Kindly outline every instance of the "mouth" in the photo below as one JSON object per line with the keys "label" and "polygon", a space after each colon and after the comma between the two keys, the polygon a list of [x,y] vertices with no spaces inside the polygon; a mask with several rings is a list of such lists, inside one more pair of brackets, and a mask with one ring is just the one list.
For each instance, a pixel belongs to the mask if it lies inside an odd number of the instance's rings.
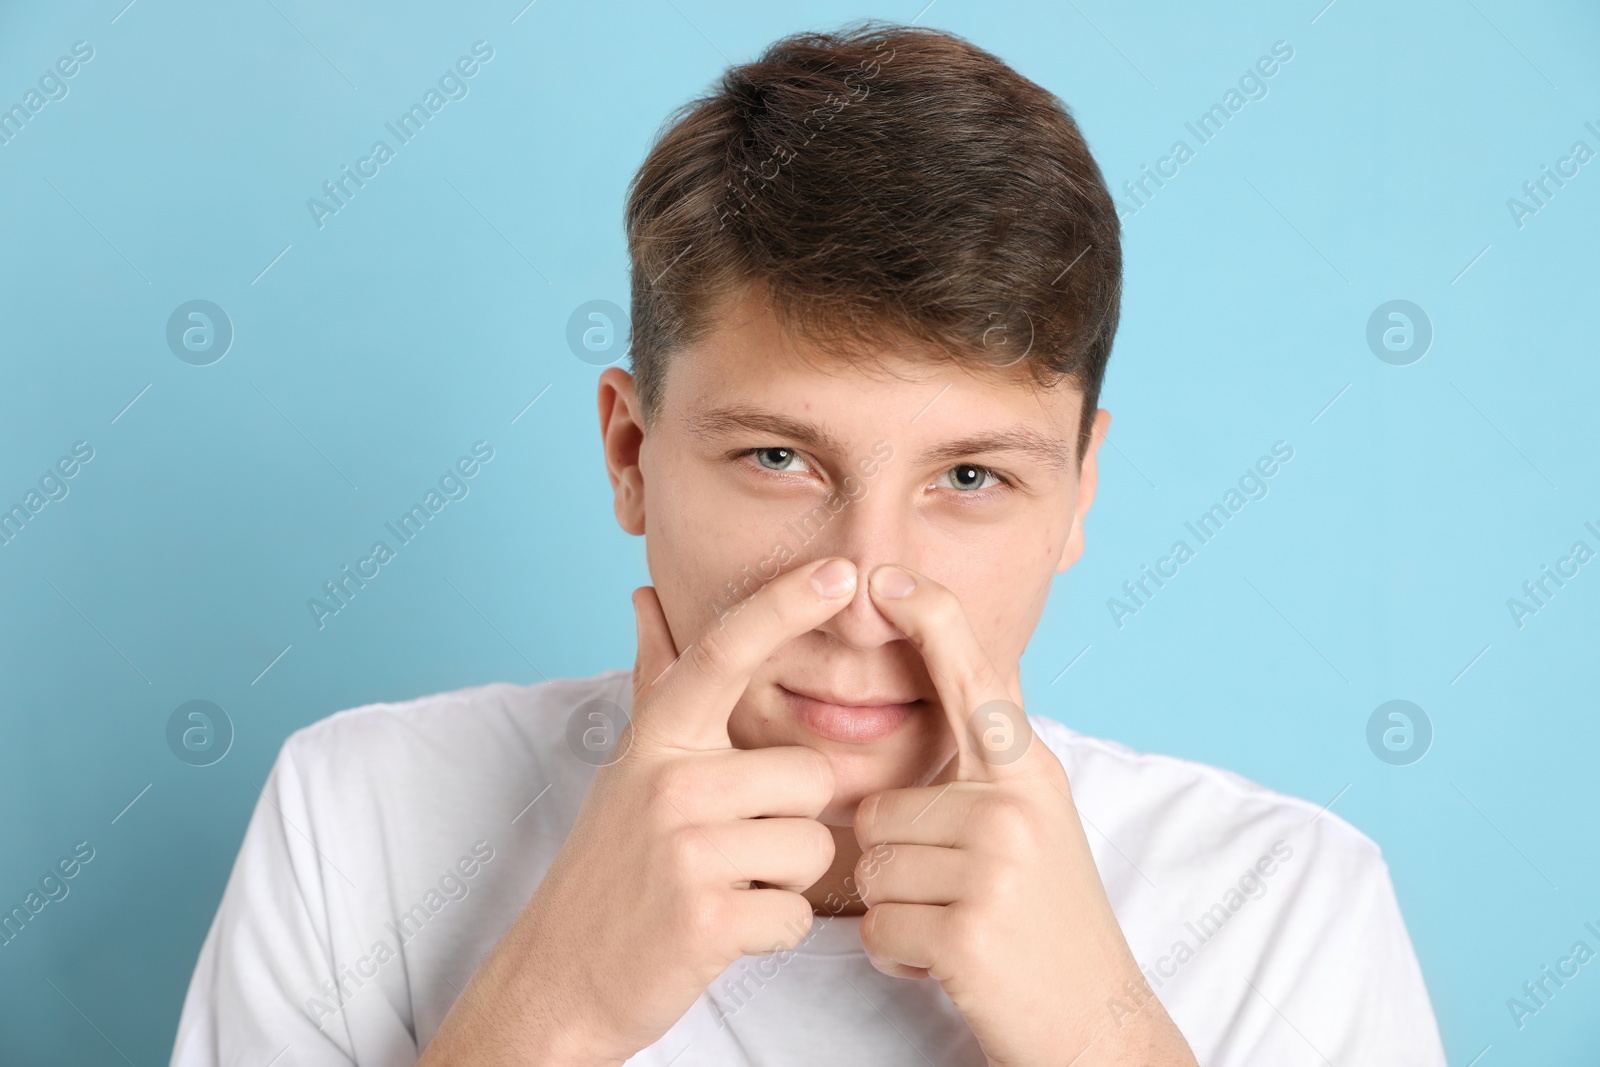
{"label": "mouth", "polygon": [[887,697],[874,696],[868,701],[825,694],[808,694],[795,691],[780,684],[778,688],[795,718],[807,729],[825,739],[850,744],[868,744],[888,738],[907,721],[922,700],[894,701]]}

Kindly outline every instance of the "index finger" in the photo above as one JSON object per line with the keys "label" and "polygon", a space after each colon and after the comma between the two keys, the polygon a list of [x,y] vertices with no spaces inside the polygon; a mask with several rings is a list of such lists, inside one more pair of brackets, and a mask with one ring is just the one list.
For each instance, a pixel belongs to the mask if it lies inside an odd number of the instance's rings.
{"label": "index finger", "polygon": [[979,644],[958,598],[949,588],[901,566],[885,565],[875,568],[868,581],[875,607],[920,650],[937,690],[957,746],[957,780],[996,780],[1027,765],[1034,734],[1022,707]]}
{"label": "index finger", "polygon": [[849,604],[856,587],[856,567],[843,558],[826,558],[797,567],[773,579],[729,613],[711,622],[662,674],[646,704],[635,716],[635,736],[665,746],[697,750],[732,747],[727,730],[728,719],[756,669],[787,641],[815,628]]}

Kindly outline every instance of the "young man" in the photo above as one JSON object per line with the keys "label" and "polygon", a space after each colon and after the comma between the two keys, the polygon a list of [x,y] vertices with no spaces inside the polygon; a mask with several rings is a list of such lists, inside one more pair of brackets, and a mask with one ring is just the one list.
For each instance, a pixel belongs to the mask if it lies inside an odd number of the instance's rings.
{"label": "young man", "polygon": [[344,712],[291,736],[277,760],[202,952],[178,1033],[174,1064],[666,1064],[1443,1065],[1430,1003],[1378,849],[1335,815],[1206,766],[1133,752],[1024,713],[1017,666],[1055,576],[1080,559],[1107,415],[1096,403],[1119,312],[1120,229],[1099,171],[1062,104],[991,56],[948,34],[884,27],[783,40],[675,117],[629,191],[633,374],[610,368],[599,379],[599,418],[618,522],[645,540],[653,586],[635,591],[639,646],[633,671],[525,687],[498,685]]}

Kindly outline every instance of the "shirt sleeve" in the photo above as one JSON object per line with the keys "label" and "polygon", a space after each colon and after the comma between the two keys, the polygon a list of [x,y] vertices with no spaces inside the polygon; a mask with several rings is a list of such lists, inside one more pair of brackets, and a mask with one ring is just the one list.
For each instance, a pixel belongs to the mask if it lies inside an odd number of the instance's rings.
{"label": "shirt sleeve", "polygon": [[1253,1023],[1240,1026],[1240,1035],[1249,1034],[1226,1059],[1227,1065],[1381,1065],[1385,1067],[1447,1067],[1430,998],[1401,913],[1386,863],[1375,845],[1364,839],[1355,855],[1344,855],[1318,872],[1318,890],[1283,918],[1272,959],[1264,960],[1245,988],[1246,1013]]}
{"label": "shirt sleeve", "polygon": [[1397,1067],[1446,1067],[1446,1061],[1430,997],[1403,918],[1387,865],[1380,856],[1375,858],[1353,903],[1350,928],[1344,932],[1345,976],[1341,984],[1350,1001],[1334,1054],[1343,1063],[1393,1064]]}
{"label": "shirt sleeve", "polygon": [[293,755],[295,737],[280,752],[253,813],[217,913],[205,938],[183,1007],[171,1067],[349,1067],[415,1063],[415,1043],[398,1023],[389,1028],[386,1056],[359,1057],[335,978],[338,963],[330,923],[329,894],[344,891],[330,882],[344,877],[319,845],[315,813]]}

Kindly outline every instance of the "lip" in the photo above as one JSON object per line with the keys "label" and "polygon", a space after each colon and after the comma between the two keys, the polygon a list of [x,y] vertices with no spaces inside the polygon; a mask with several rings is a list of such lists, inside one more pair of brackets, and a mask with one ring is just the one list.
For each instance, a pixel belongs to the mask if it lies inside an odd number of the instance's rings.
{"label": "lip", "polygon": [[780,685],[778,686],[796,719],[811,732],[832,741],[853,744],[867,744],[879,741],[891,735],[910,718],[919,701],[888,703],[839,703],[797,692]]}

